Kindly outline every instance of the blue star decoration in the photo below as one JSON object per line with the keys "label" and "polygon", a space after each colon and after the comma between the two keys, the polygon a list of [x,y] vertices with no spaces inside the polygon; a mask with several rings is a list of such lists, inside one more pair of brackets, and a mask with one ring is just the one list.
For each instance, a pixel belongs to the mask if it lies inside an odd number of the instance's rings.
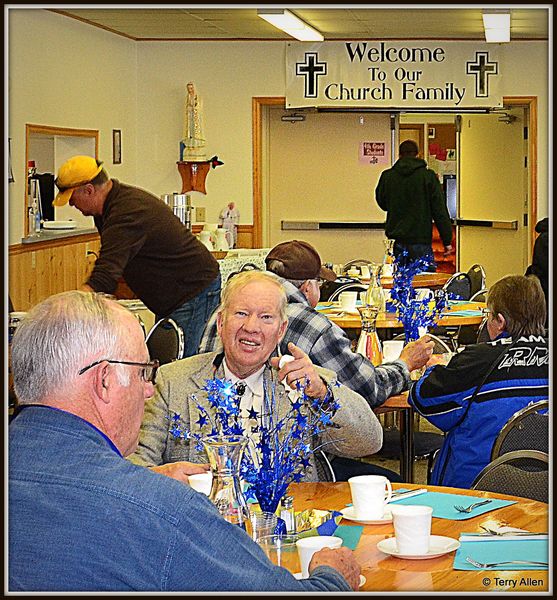
{"label": "blue star decoration", "polygon": [[[335,381],[327,386],[327,393],[323,399],[309,398],[305,392],[309,381],[297,383],[298,397],[290,401],[286,415],[279,419],[273,385],[264,390],[263,409],[259,412],[251,408],[246,416],[257,424],[250,426],[250,432],[258,434],[259,439],[256,444],[250,444],[243,455],[240,470],[241,478],[248,484],[245,494],[247,498],[255,497],[263,511],[275,512],[290,483],[301,481],[306,470],[311,467],[310,455],[319,447],[312,448],[312,440],[332,424],[332,418],[341,405],[334,399],[333,388],[339,384]],[[196,449],[202,449],[201,439],[208,436],[246,435],[242,426],[240,403],[241,398],[232,382],[225,379],[214,378],[207,381],[203,389],[206,393],[209,410],[192,395],[198,409],[197,430],[191,431],[183,426],[180,414],[174,414],[170,417],[172,425],[169,431],[173,437],[185,440],[192,438],[196,441]]]}
{"label": "blue star decoration", "polygon": [[417,298],[416,291],[412,284],[414,277],[419,273],[426,270],[431,263],[431,259],[426,256],[415,259],[408,259],[408,251],[403,251],[399,257],[394,259],[393,268],[393,286],[391,290],[392,303],[398,312],[398,320],[402,323],[405,334],[406,342],[419,339],[419,328],[429,328],[437,322],[441,314],[447,307],[450,299],[455,298],[455,294],[447,293],[443,290],[435,290],[433,304],[429,298],[421,300]]}

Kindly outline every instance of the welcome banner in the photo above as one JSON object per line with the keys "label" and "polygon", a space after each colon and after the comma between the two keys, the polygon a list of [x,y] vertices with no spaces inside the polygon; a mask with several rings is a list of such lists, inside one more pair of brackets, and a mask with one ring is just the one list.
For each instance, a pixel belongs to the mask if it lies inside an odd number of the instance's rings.
{"label": "welcome banner", "polygon": [[346,42],[300,43],[288,43],[286,55],[286,108],[311,107],[359,107],[393,109],[454,109],[502,107],[502,98],[499,91],[502,74],[498,46],[473,42],[433,42],[350,41]]}

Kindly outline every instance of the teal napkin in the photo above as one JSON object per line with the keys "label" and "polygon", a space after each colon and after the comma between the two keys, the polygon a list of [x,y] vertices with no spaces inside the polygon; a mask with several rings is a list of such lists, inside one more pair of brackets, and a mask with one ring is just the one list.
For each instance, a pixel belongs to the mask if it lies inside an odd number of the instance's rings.
{"label": "teal napkin", "polygon": [[339,525],[336,529],[333,535],[334,535],[343,539],[343,546],[347,547],[352,550],[355,550],[358,544],[362,534],[363,530],[363,526],[353,526]]}
{"label": "teal napkin", "polygon": [[486,499],[481,497],[435,492],[427,492],[427,493],[405,499],[398,500],[395,504],[406,505],[421,505],[433,507],[433,512],[432,516],[438,518],[456,520],[463,520],[473,518],[485,513],[516,503],[516,501],[511,501],[494,499],[488,504],[476,508],[470,513],[460,513],[454,507],[456,504],[464,507]]}
{"label": "teal napkin", "polygon": [[441,316],[459,316],[463,317],[472,316],[479,316],[483,313],[479,310],[471,309],[464,309],[460,310],[452,310],[448,312],[443,312]]}
{"label": "teal napkin", "polygon": [[455,555],[453,568],[457,570],[494,570],[498,571],[517,570],[547,570],[548,566],[517,564],[504,565],[485,568],[478,568],[466,561],[466,557],[470,557],[481,563],[489,563],[519,560],[526,560],[544,562],[549,562],[548,549],[548,540],[544,539],[504,540],[494,540],[485,541],[462,541]]}

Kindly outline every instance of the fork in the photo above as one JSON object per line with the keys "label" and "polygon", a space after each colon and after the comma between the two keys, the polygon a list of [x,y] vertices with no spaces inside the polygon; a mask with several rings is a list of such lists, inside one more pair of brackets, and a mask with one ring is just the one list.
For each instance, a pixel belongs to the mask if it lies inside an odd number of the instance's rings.
{"label": "fork", "polygon": [[548,566],[548,562],[542,562],[522,560],[508,561],[497,562],[491,563],[481,563],[475,560],[470,557],[466,557],[465,560],[469,563],[478,568],[486,568],[495,567],[499,566],[512,564],[519,565],[531,565]]}
{"label": "fork", "polygon": [[473,509],[478,507],[492,502],[491,498],[487,500],[475,503],[467,507],[456,505],[454,507],[458,512],[465,513],[470,513]]}

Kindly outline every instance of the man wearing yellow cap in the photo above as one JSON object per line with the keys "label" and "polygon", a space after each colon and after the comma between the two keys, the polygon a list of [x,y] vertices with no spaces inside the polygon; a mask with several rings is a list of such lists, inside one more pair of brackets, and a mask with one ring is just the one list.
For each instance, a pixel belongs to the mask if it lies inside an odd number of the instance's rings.
{"label": "man wearing yellow cap", "polygon": [[121,183],[109,177],[101,162],[89,156],[74,156],[60,167],[55,182],[59,191],[53,203],[57,207],[69,203],[86,216],[92,216],[101,238],[100,253],[92,273],[81,289],[114,294],[119,280],[122,276],[129,287],[158,318],[170,317],[183,329],[185,341],[185,356],[196,354],[203,330],[210,315],[219,304],[221,283],[218,263],[204,245],[188,230],[163,201],[145,190]]}

